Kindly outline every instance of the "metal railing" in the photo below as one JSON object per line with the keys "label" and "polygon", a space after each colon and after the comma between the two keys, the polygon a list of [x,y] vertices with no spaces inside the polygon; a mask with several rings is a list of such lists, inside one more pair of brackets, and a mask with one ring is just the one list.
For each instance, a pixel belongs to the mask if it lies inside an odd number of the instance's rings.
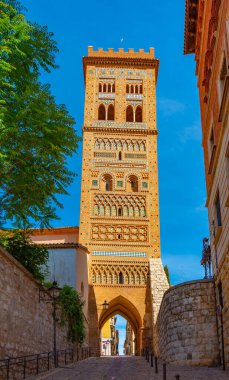
{"label": "metal railing", "polygon": [[[141,355],[145,358],[148,363],[150,363],[151,367],[154,367],[154,371],[156,375],[157,374],[159,373],[159,364],[158,357],[154,355],[154,353],[148,349],[142,349]],[[167,364],[164,360],[161,364],[162,366],[162,378],[163,380],[167,380]],[[175,375],[175,380],[181,380],[180,375],[178,374]]]}
{"label": "metal railing", "polygon": [[[20,380],[33,375],[37,375],[43,372],[49,371],[51,369],[55,367],[54,362],[54,352],[44,352],[41,353],[30,355],[15,357],[0,360],[0,379],[5,380],[9,380],[14,379]],[[82,348],[73,349],[57,350],[57,366],[67,365],[80,360],[83,360],[91,356],[91,351],[89,347],[80,347]]]}

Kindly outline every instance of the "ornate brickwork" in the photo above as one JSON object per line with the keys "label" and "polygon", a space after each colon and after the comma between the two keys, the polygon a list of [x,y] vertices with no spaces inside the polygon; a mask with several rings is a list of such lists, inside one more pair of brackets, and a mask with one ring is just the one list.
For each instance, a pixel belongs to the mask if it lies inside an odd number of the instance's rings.
{"label": "ornate brickwork", "polygon": [[[88,57],[83,57],[85,78],[85,105],[83,135],[83,162],[80,227],[80,242],[88,247],[90,254],[89,264],[91,288],[89,306],[89,311],[91,327],[92,345],[97,344],[99,335],[98,327],[118,311],[128,318],[135,330],[137,351],[150,340],[151,322],[151,301],[148,277],[149,257],[160,258],[157,156],[157,139],[155,89],[157,76],[158,62],[154,57],[153,48],[147,53],[141,50],[137,53],[132,50],[115,52],[110,48],[107,53],[100,49],[96,52],[89,46]],[[99,307],[105,299],[111,303],[106,315],[100,311]]]}
{"label": "ornate brickwork", "polygon": [[108,286],[112,285],[121,286],[146,286],[148,281],[149,269],[148,263],[144,261],[124,261],[118,260],[110,262],[103,260],[93,260],[91,267],[91,276],[93,284],[98,285],[104,285]]}
{"label": "ornate brickwork", "polygon": [[138,226],[123,224],[92,224],[92,237],[91,235],[92,240],[103,241],[107,242],[110,241],[115,241],[140,242],[146,242],[148,239],[148,230],[147,226],[139,225]]}
{"label": "ornate brickwork", "polygon": [[128,139],[104,138],[96,138],[94,144],[94,148],[97,150],[116,150],[131,151],[138,152],[142,151],[146,151],[146,140],[137,139]]}
{"label": "ornate brickwork", "polygon": [[93,215],[96,216],[100,215],[101,216],[107,216],[140,217],[146,217],[146,195],[129,195],[111,194],[113,195],[105,194],[95,194],[94,199]]}

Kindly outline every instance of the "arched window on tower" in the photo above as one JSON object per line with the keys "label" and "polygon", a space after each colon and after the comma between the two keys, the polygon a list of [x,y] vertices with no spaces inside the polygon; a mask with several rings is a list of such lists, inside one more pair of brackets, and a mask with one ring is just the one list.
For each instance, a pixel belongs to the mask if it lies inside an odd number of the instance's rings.
{"label": "arched window on tower", "polygon": [[106,92],[106,84],[103,84],[103,92]]}
{"label": "arched window on tower", "polygon": [[98,120],[106,120],[106,110],[104,105],[102,103],[99,107],[98,112]]}
{"label": "arched window on tower", "polygon": [[112,92],[115,93],[115,82],[112,86]]}
{"label": "arched window on tower", "polygon": [[133,110],[132,106],[129,105],[126,109],[126,122],[132,122],[134,121],[133,114]]}
{"label": "arched window on tower", "polygon": [[111,120],[112,122],[114,119],[115,114],[114,111],[114,107],[111,103],[108,108],[108,115],[107,120]]}
{"label": "arched window on tower", "polygon": [[122,272],[120,272],[118,278],[118,282],[119,284],[123,284],[124,282],[124,280]]}
{"label": "arched window on tower", "polygon": [[102,179],[102,190],[105,191],[112,191],[113,189],[113,183],[112,178],[110,174],[105,174]]}
{"label": "arched window on tower", "polygon": [[122,154],[123,153],[119,152],[119,160],[122,160]]}
{"label": "arched window on tower", "polygon": [[142,92],[142,85],[140,85],[140,89],[139,93],[142,94],[143,90]]}
{"label": "arched window on tower", "polygon": [[134,93],[134,86],[132,84],[130,87],[130,93]]}
{"label": "arched window on tower", "polygon": [[126,93],[129,93],[129,85],[127,83],[126,88]]}
{"label": "arched window on tower", "polygon": [[118,216],[122,216],[122,208],[120,206],[118,209]]}
{"label": "arched window on tower", "polygon": [[110,94],[111,90],[111,84],[108,84],[108,91]]}
{"label": "arched window on tower", "polygon": [[136,85],[135,88],[135,93],[138,94],[138,85]]}
{"label": "arched window on tower", "polygon": [[131,175],[128,177],[127,184],[127,191],[130,192],[138,192],[138,179],[135,175]]}
{"label": "arched window on tower", "polygon": [[142,108],[141,106],[137,106],[135,113],[135,122],[142,122]]}
{"label": "arched window on tower", "polygon": [[102,85],[103,84],[99,83],[99,92],[102,92]]}

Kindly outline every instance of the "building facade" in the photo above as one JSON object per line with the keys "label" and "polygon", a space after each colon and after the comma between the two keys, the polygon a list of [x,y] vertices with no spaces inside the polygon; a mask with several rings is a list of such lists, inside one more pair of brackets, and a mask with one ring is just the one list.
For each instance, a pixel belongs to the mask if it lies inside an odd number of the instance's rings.
{"label": "building facade", "polygon": [[185,54],[195,53],[197,82],[199,91],[202,130],[202,142],[204,155],[207,195],[206,205],[208,210],[213,270],[216,287],[218,330],[221,361],[225,366],[229,367],[229,115],[229,4],[228,0],[186,0],[185,35]]}
{"label": "building facade", "polygon": [[[115,53],[113,49],[95,51],[92,47],[88,47],[88,56],[83,58],[85,82],[85,106],[83,132],[83,155],[79,243],[86,246],[89,251],[89,306],[91,346],[98,347],[98,340],[103,324],[116,313],[123,315],[132,325],[136,338],[136,353],[140,352],[141,347],[152,344],[152,297],[150,285],[150,259],[156,260],[158,270],[154,277],[160,274],[162,295],[168,286],[161,262],[160,255],[157,145],[156,106],[156,85],[159,62],[154,55],[154,49],[150,48],[149,53],[141,49],[137,52],[130,48],[127,53],[122,49]],[[106,299],[109,303],[109,309],[104,311],[101,306]]]}
{"label": "building facade", "polygon": [[135,353],[135,338],[133,329],[130,323],[127,320],[126,327],[126,336],[124,344],[124,354],[127,355],[134,355]]}
{"label": "building facade", "polygon": [[119,343],[117,339],[118,335],[118,330],[116,330],[116,319],[117,319],[114,315],[113,317],[107,320],[104,324],[101,330],[101,349],[100,351],[102,356],[113,356],[118,354],[118,345]]}
{"label": "building facade", "polygon": [[84,301],[84,305],[83,309],[85,318],[85,327],[88,331],[88,249],[78,243],[79,227],[59,227],[51,230],[47,229],[40,230],[40,229],[33,230],[31,238],[34,243],[45,246],[48,249],[49,255],[47,266],[47,270],[46,281],[57,281],[59,287],[63,287],[65,284],[75,288]]}

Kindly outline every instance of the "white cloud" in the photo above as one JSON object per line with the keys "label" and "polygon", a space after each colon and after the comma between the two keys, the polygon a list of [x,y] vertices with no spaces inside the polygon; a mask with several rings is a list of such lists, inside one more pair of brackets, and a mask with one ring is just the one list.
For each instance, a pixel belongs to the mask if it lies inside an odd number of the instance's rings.
{"label": "white cloud", "polygon": [[167,98],[160,98],[162,99],[158,99],[157,103],[159,112],[161,111],[164,116],[170,116],[178,113],[182,113],[185,111],[186,107],[186,105],[176,100]]}
{"label": "white cloud", "polygon": [[206,201],[205,199],[204,199],[201,204],[195,207],[195,209],[194,209],[196,213],[208,212],[207,211],[207,209],[205,205]]}
{"label": "white cloud", "polygon": [[190,126],[185,127],[178,132],[178,137],[181,143],[183,143],[183,144],[191,140],[197,141],[201,142],[201,127],[200,122],[195,122]]}

